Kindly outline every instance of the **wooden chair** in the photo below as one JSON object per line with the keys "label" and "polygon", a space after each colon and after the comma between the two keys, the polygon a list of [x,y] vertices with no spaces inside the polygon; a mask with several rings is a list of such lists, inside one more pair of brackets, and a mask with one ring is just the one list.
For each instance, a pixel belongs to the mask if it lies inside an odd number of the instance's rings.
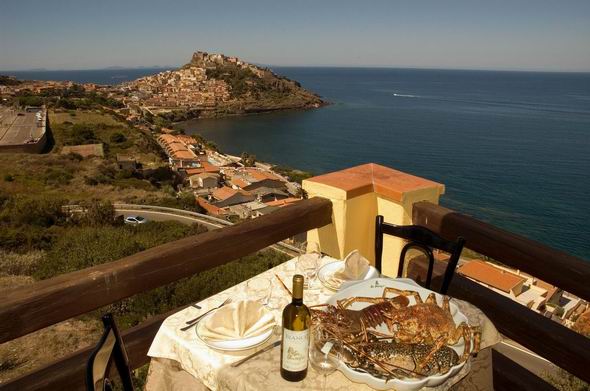
{"label": "wooden chair", "polygon": [[440,293],[445,294],[447,292],[464,245],[465,241],[462,237],[458,237],[455,241],[449,241],[441,237],[435,233],[424,227],[414,225],[404,226],[398,226],[393,224],[385,223],[383,216],[379,215],[376,218],[375,249],[375,266],[380,273],[382,268],[383,234],[395,236],[409,241],[404,246],[401,251],[397,277],[402,277],[406,254],[411,248],[422,250],[428,258],[428,269],[425,283],[425,287],[430,289],[434,264],[433,248],[445,251],[451,255],[445,271]]}
{"label": "wooden chair", "polygon": [[128,391],[133,391],[133,388],[128,357],[122,340],[112,314],[107,313],[102,318],[105,330],[97,346],[88,359],[86,370],[86,381],[87,391],[112,391],[112,383],[109,377],[109,373],[112,361],[114,361],[122,383],[123,390]]}

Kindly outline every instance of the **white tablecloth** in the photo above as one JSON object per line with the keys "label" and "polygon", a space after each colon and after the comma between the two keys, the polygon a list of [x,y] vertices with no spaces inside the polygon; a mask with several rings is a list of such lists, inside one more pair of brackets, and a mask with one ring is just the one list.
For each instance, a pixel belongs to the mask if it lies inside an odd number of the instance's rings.
{"label": "white tablecloth", "polygon": [[[155,338],[148,353],[150,357],[158,359],[159,366],[157,371],[149,371],[147,389],[170,390],[181,390],[186,383],[179,380],[188,373],[196,380],[195,384],[201,384],[213,390],[257,390],[268,389],[284,391],[295,389],[319,389],[322,377],[309,367],[308,375],[303,382],[291,383],[283,380],[279,373],[280,346],[275,348],[236,368],[228,365],[253,353],[262,347],[236,352],[224,352],[208,348],[198,337],[194,327],[186,331],[179,330],[185,325],[186,320],[194,318],[208,309],[217,306],[228,298],[235,301],[249,298],[245,281],[239,284],[200,302],[201,310],[189,307],[171,316],[164,321]],[[488,348],[500,341],[500,336],[491,322],[483,313],[469,303],[453,299],[460,309],[468,317],[470,325],[480,325],[482,332],[482,351],[477,358],[468,362],[458,374],[437,389],[446,390],[458,382],[469,384],[469,389],[492,390],[491,355]],[[290,301],[290,297],[275,278],[276,273],[290,288],[292,276],[296,268],[294,259],[252,278],[269,278],[272,282],[272,295],[268,306],[273,310],[279,326],[282,309]],[[328,377],[328,390],[370,390],[366,385],[351,382],[338,371]],[[325,288],[320,288],[320,282],[316,281],[318,289],[305,290],[304,303],[312,305],[326,302],[333,292]],[[267,344],[280,339],[280,327],[276,331]],[[175,365],[166,367],[164,359],[172,360]],[[326,256],[323,260],[324,264],[335,260]],[[162,382],[163,377],[170,380]]]}

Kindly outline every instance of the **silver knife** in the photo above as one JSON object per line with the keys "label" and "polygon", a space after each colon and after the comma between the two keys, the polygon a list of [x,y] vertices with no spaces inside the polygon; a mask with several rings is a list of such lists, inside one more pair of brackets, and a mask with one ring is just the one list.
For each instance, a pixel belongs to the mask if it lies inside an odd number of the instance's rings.
{"label": "silver knife", "polygon": [[273,343],[258,351],[238,361],[230,365],[233,367],[237,367],[247,361],[265,352],[270,350],[275,347],[281,344],[281,340],[278,340]]}

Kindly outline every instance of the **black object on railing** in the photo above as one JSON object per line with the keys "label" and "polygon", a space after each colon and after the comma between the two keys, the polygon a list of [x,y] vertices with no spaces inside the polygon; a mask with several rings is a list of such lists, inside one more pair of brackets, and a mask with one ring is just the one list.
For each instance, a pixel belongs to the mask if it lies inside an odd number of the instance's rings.
{"label": "black object on railing", "polygon": [[460,237],[453,241],[445,239],[426,228],[417,225],[401,226],[385,223],[383,216],[379,215],[376,218],[375,249],[375,264],[378,271],[381,272],[382,266],[383,234],[386,234],[398,237],[408,241],[402,249],[400,256],[397,278],[402,276],[407,251],[413,248],[417,248],[423,251],[426,255],[429,261],[429,265],[426,277],[425,287],[430,289],[434,263],[434,259],[432,248],[444,251],[450,254],[450,258],[447,265],[440,293],[446,294],[451,281],[461,253],[465,243],[464,239]]}

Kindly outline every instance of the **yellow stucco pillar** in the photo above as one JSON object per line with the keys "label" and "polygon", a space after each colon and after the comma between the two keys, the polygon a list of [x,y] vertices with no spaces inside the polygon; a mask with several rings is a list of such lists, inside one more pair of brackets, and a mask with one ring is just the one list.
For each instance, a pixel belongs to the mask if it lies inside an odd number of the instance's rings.
{"label": "yellow stucco pillar", "polygon": [[[411,225],[412,207],[416,201],[427,201],[438,204],[440,195],[444,194],[444,185],[376,164],[370,163],[348,169],[314,177],[303,181],[302,185],[309,198],[318,196],[332,200],[333,209],[332,224],[308,232],[308,241],[318,241],[323,252],[335,258],[341,259],[352,250],[357,249],[374,264],[375,217],[380,214],[384,216],[385,222],[400,225]],[[387,236],[384,238],[383,257],[383,273],[394,277],[397,272],[400,251],[404,244],[401,239]]]}

